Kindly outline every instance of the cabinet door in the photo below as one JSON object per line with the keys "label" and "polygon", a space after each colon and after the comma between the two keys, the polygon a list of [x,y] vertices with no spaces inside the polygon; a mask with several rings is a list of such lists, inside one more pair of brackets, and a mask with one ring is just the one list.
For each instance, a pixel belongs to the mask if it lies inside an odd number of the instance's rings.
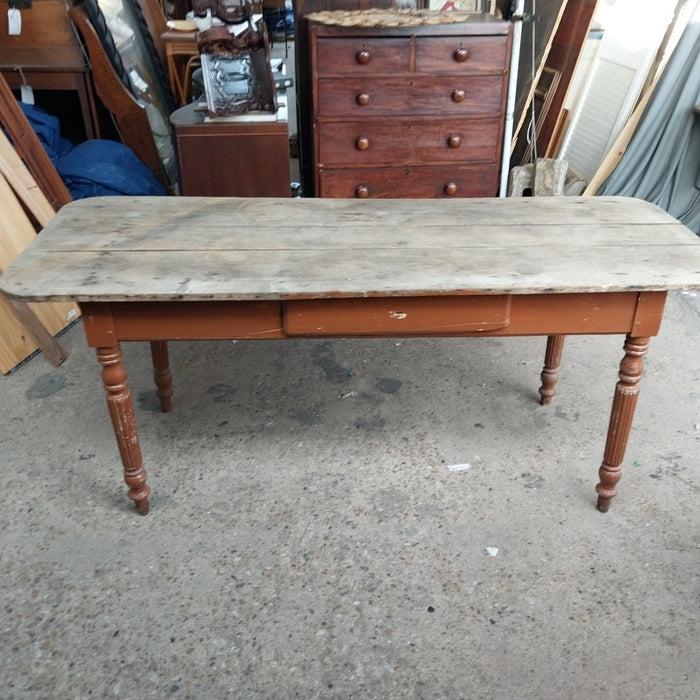
{"label": "cabinet door", "polygon": [[245,127],[241,126],[204,124],[184,129],[175,129],[180,173],[180,184],[181,194],[187,196],[224,196],[279,197],[291,196],[287,124]]}

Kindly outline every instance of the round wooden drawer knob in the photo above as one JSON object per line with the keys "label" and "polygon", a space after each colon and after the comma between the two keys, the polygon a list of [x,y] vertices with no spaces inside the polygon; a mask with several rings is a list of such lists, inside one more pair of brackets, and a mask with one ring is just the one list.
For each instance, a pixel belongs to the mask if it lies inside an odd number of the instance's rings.
{"label": "round wooden drawer knob", "polygon": [[364,151],[368,149],[370,144],[368,138],[365,137],[361,137],[356,140],[356,148],[361,151]]}
{"label": "round wooden drawer knob", "polygon": [[464,47],[460,47],[454,51],[453,56],[456,61],[461,63],[467,60],[469,55],[469,51]]}
{"label": "round wooden drawer knob", "polygon": [[457,135],[448,136],[447,143],[450,148],[459,148],[461,145],[461,137]]}
{"label": "round wooden drawer knob", "polygon": [[360,64],[364,65],[370,62],[371,56],[369,51],[365,49],[359,51],[356,55],[356,61]]}
{"label": "round wooden drawer knob", "polygon": [[465,100],[466,94],[465,90],[461,89],[455,89],[452,93],[451,97],[453,101],[459,103]]}
{"label": "round wooden drawer knob", "polygon": [[370,102],[370,98],[369,94],[365,93],[361,93],[356,96],[356,100],[357,104],[361,106],[365,106],[369,104]]}
{"label": "round wooden drawer knob", "polygon": [[355,190],[355,194],[356,198],[367,198],[369,195],[369,190],[367,186],[363,185],[359,185]]}
{"label": "round wooden drawer knob", "polygon": [[448,196],[454,196],[457,192],[457,188],[458,190],[456,183],[452,182],[450,182],[445,185],[444,189],[444,193]]}

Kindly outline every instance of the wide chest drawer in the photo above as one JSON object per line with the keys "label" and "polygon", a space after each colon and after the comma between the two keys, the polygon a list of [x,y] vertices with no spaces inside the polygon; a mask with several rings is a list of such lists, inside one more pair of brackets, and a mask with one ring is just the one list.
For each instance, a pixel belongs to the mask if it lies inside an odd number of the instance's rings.
{"label": "wide chest drawer", "polygon": [[465,75],[491,73],[502,73],[506,72],[507,36],[464,36],[418,37],[413,40],[409,37],[394,38],[357,36],[346,38],[318,38],[316,43],[317,59],[317,73],[319,77],[331,75],[374,75],[402,73]]}
{"label": "wide chest drawer", "polygon": [[461,116],[499,114],[502,103],[502,89],[503,77],[497,76],[435,77],[418,76],[391,78],[319,78],[316,110],[318,118],[348,117],[357,118],[382,115],[452,115]]}
{"label": "wide chest drawer", "polygon": [[473,119],[467,122],[448,119],[414,119],[397,118],[372,121],[349,121],[317,123],[319,148],[318,161],[320,166],[347,165],[363,166],[383,164],[423,164],[433,162],[493,162],[497,153],[501,131],[499,119]]}
{"label": "wide chest drawer", "polygon": [[388,198],[395,197],[416,199],[421,198],[470,197],[488,197],[495,196],[497,189],[497,172],[491,163],[479,165],[460,165],[393,167],[365,169],[322,169],[319,174],[319,189],[318,196],[333,198]]}

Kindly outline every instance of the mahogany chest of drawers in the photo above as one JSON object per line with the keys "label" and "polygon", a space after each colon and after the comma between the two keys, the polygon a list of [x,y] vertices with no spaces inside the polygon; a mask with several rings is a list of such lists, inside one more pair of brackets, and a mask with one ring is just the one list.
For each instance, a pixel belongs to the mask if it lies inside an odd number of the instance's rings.
{"label": "mahogany chest of drawers", "polygon": [[409,26],[340,26],[327,21],[337,12],[309,16],[312,86],[314,184],[316,197],[410,197],[415,198],[496,196],[498,187],[511,42],[511,24],[486,15],[471,15],[467,21]]}

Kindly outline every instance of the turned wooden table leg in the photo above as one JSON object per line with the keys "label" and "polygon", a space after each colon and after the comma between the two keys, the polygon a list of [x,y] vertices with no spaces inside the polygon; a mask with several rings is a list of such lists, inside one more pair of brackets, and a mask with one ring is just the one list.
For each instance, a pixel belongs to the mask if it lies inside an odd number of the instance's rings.
{"label": "turned wooden table leg", "polygon": [[561,335],[549,335],[547,341],[546,352],[544,364],[541,375],[540,400],[541,405],[549,405],[556,392],[555,388],[559,378],[559,371],[565,338],[567,336]]}
{"label": "turned wooden table leg", "polygon": [[172,407],[172,377],[169,366],[168,348],[166,341],[151,341],[150,345],[154,371],[154,378],[157,388],[157,392],[160,402],[162,412],[170,412]]}
{"label": "turned wooden table leg", "polygon": [[124,470],[124,479],[129,488],[128,497],[134,501],[137,511],[144,516],[149,510],[148,498],[150,490],[146,483],[147,475],[142,463],[142,458],[133,404],[127,381],[127,374],[122,362],[121,348],[118,346],[97,348],[97,357],[102,367],[102,377],[108,406]]}
{"label": "turned wooden table leg", "polygon": [[611,500],[617,493],[615,486],[621,477],[621,467],[633,419],[639,392],[639,384],[643,372],[644,358],[648,350],[649,338],[628,336],[624,345],[625,355],[620,364],[619,379],[615,391],[603,461],[599,470],[600,483],[595,487],[598,494],[597,507],[601,512],[606,512],[609,508]]}

